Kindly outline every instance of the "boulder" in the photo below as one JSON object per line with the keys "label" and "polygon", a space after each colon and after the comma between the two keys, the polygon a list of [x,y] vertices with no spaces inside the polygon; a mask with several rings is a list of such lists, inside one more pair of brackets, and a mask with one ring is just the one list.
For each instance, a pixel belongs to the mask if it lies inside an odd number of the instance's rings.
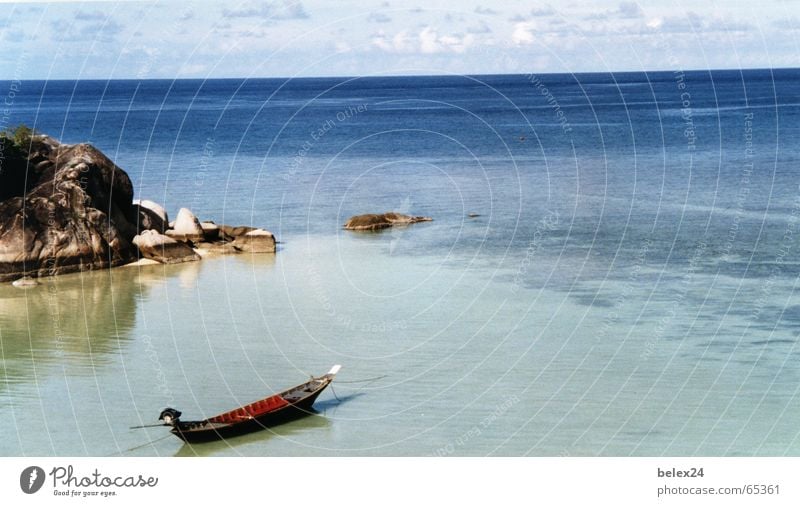
{"label": "boulder", "polygon": [[166,224],[170,223],[169,222],[168,214],[164,207],[155,202],[148,200],[141,200],[137,199],[133,201],[134,205],[148,210],[155,214]]}
{"label": "boulder", "polygon": [[188,245],[165,235],[161,234],[154,230],[146,230],[134,237],[133,242],[138,248],[143,257],[149,259],[165,264],[179,263],[200,260],[200,256]]}
{"label": "boulder", "polygon": [[354,216],[347,220],[344,225],[344,229],[358,231],[373,231],[396,226],[404,226],[415,223],[427,221],[432,221],[432,218],[420,216],[410,216],[394,212],[388,212],[383,214],[367,214]]}
{"label": "boulder", "polygon": [[63,145],[43,136],[34,136],[31,141],[27,157],[26,185],[5,190],[6,199],[0,203],[0,281],[11,281],[24,276],[36,277],[122,265],[136,259],[136,249],[131,242],[137,231],[137,214],[132,204],[133,188],[128,175],[98,150],[87,144]]}
{"label": "boulder", "polygon": [[235,238],[232,244],[236,249],[243,252],[256,253],[274,253],[276,250],[276,242],[274,236],[271,232],[261,229],[255,229]]}
{"label": "boulder", "polygon": [[216,241],[220,239],[220,229],[215,223],[211,222],[202,222],[201,227],[203,231],[204,239],[205,242],[212,242]]}
{"label": "boulder", "polygon": [[169,227],[169,221],[167,212],[161,205],[149,200],[137,200],[132,201],[138,217],[138,232],[145,230],[155,230],[160,233],[164,234]]}
{"label": "boulder", "polygon": [[231,226],[222,224],[224,225],[218,225],[222,238],[231,241],[237,237],[242,236],[252,231],[258,230],[257,228],[248,226]]}
{"label": "boulder", "polygon": [[134,203],[134,207],[137,213],[138,218],[137,223],[137,231],[140,233],[145,230],[153,230],[162,234],[166,232],[167,228],[167,223],[155,212],[150,209]]}
{"label": "boulder", "polygon": [[203,229],[197,217],[187,208],[180,208],[172,229],[167,231],[167,235],[179,241],[188,242],[199,242],[203,241],[204,237]]}

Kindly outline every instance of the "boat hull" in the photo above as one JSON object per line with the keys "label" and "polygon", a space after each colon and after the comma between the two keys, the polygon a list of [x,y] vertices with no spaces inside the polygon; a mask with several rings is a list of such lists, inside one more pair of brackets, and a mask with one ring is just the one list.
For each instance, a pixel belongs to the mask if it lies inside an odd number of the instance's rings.
{"label": "boat hull", "polygon": [[195,422],[181,422],[172,429],[171,433],[188,443],[198,443],[216,441],[255,432],[313,414],[312,407],[317,398],[331,382],[327,381],[322,387],[295,403],[250,419],[228,424],[212,424],[207,421]]}

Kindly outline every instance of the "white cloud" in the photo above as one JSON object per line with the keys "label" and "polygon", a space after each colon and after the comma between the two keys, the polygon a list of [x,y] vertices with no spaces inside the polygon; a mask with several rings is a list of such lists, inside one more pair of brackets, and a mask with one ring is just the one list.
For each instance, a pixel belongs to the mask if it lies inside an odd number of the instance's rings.
{"label": "white cloud", "polygon": [[378,12],[374,12],[369,15],[367,19],[372,22],[379,23],[388,23],[392,21],[392,18],[385,14]]}
{"label": "white cloud", "polygon": [[382,30],[372,37],[372,45],[380,49],[389,52],[403,53],[404,52],[410,52],[414,50],[413,44],[406,30],[399,31],[392,37],[388,37]]}
{"label": "white cloud", "polygon": [[548,4],[543,7],[531,9],[531,16],[536,17],[545,17],[555,15],[556,13],[555,9],[550,5]]}
{"label": "white cloud", "polygon": [[76,18],[76,21],[72,23],[62,19],[57,19],[51,22],[52,31],[50,35],[52,40],[63,42],[90,42],[94,41],[104,43],[108,43],[114,41],[124,28],[123,26],[112,19],[106,18],[102,21],[88,21],[95,18]]}
{"label": "white cloud", "polygon": [[91,11],[89,12],[81,10],[77,10],[74,15],[74,19],[84,21],[102,21],[107,18],[106,14],[98,10]]}
{"label": "white cloud", "polygon": [[415,35],[403,30],[390,37],[382,31],[372,37],[372,46],[387,52],[396,53],[416,53],[431,54],[452,52],[453,53],[464,53],[474,42],[474,34],[440,34],[434,27],[426,26]]}
{"label": "white cloud", "polygon": [[483,34],[492,32],[492,30],[485,21],[481,20],[475,25],[470,26],[466,28],[467,33],[476,34]]}
{"label": "white cloud", "polygon": [[629,19],[641,18],[644,17],[644,13],[641,7],[637,2],[633,1],[626,2],[619,3],[618,9],[613,13],[622,18]]}
{"label": "white cloud", "polygon": [[717,17],[704,17],[694,12],[688,12],[683,16],[673,16],[661,18],[654,18],[646,22],[646,26],[651,29],[666,33],[701,33],[724,32],[745,32],[754,29],[751,24],[733,19],[729,19]]}
{"label": "white cloud", "polygon": [[486,15],[495,15],[499,13],[495,10],[491,8],[487,7],[483,7],[479,5],[475,8],[474,12],[477,14]]}
{"label": "white cloud", "polygon": [[794,30],[800,28],[800,22],[796,17],[787,18],[778,20],[772,22],[772,25],[779,29]]}
{"label": "white cloud", "polygon": [[275,19],[304,19],[309,17],[303,5],[300,1],[291,0],[273,1],[255,1],[251,0],[238,5],[235,9],[224,9],[222,14],[226,17],[235,18],[252,18]]}
{"label": "white cloud", "polygon": [[647,27],[653,29],[658,29],[662,26],[664,21],[663,18],[657,17],[658,18],[653,18],[647,21],[646,24]]}
{"label": "white cloud", "polygon": [[534,36],[533,31],[535,27],[535,22],[526,21],[526,22],[515,23],[512,35],[512,43],[519,45],[530,44],[534,42]]}
{"label": "white cloud", "polygon": [[584,19],[589,20],[606,20],[611,18],[620,19],[636,19],[643,18],[645,14],[640,5],[635,1],[627,1],[619,3],[616,9],[611,9],[599,12],[593,12],[585,16]]}
{"label": "white cloud", "polygon": [[338,53],[348,53],[352,51],[352,49],[350,45],[345,42],[341,41],[336,41],[334,45],[335,51]]}

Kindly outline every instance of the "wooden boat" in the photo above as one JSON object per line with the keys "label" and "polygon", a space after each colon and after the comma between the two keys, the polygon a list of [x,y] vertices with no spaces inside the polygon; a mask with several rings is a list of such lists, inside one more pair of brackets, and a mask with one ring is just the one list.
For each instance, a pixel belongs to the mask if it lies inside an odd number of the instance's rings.
{"label": "wooden boat", "polygon": [[181,412],[171,408],[164,409],[159,416],[165,426],[172,426],[171,433],[188,443],[204,442],[228,438],[256,431],[309,414],[316,399],[333,380],[342,366],[336,365],[326,374],[319,377],[313,377],[306,382],[271,396],[213,417],[198,421],[180,421]]}

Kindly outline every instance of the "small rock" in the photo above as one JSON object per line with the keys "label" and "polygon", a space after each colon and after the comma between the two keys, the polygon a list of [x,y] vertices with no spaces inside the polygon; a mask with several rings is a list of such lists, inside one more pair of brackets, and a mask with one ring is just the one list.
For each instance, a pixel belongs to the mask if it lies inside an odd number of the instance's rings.
{"label": "small rock", "polygon": [[201,227],[203,231],[204,239],[205,242],[213,242],[218,240],[220,236],[220,229],[215,223],[211,222],[202,222]]}
{"label": "small rock", "polygon": [[123,267],[138,267],[154,265],[161,265],[161,262],[152,259],[146,258],[141,258],[138,260],[122,266]]}
{"label": "small rock", "polygon": [[388,212],[383,214],[369,214],[354,216],[347,220],[344,225],[344,229],[358,231],[373,231],[396,226],[403,226],[415,223],[427,221],[432,221],[432,218],[420,216],[410,216],[394,212]]}
{"label": "small rock", "polygon": [[147,230],[133,238],[133,242],[139,249],[143,257],[167,264],[187,262],[200,260],[200,256],[189,246],[170,237],[151,230]]}
{"label": "small rock", "polygon": [[38,286],[40,284],[37,279],[29,276],[25,276],[12,282],[12,286],[19,288],[30,288]]}
{"label": "small rock", "polygon": [[274,236],[271,232],[261,229],[256,229],[236,237],[232,244],[237,250],[252,253],[274,253],[276,250],[276,242]]}
{"label": "small rock", "polygon": [[167,235],[172,238],[179,241],[185,241],[199,242],[203,241],[204,237],[203,229],[197,217],[187,208],[181,208],[171,230],[168,231]]}

